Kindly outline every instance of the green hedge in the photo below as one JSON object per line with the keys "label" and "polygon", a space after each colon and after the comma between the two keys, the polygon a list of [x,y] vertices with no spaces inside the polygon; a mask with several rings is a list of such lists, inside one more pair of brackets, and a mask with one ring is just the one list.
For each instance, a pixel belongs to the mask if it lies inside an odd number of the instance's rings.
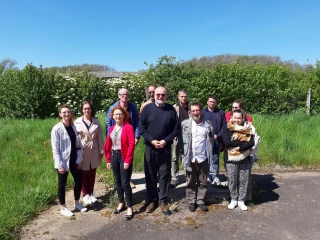
{"label": "green hedge", "polygon": [[117,100],[117,92],[120,87],[128,88],[130,93],[130,100],[138,106],[145,100],[145,89],[148,84],[154,84],[166,86],[169,96],[168,101],[173,104],[176,100],[176,94],[181,87],[187,89],[191,100],[196,100],[205,104],[208,95],[213,94],[219,98],[219,107],[228,111],[233,100],[240,98],[245,99],[246,109],[249,113],[274,114],[282,114],[305,108],[305,102],[308,89],[312,88],[311,111],[314,115],[320,112],[320,61],[306,71],[294,71],[287,65],[280,63],[268,65],[263,65],[259,63],[245,64],[235,63],[210,66],[201,63],[179,62],[173,57],[160,57],[158,63],[149,65],[147,70],[140,71],[138,75],[127,75],[120,80],[114,79],[107,80],[98,78],[86,72],[69,71],[62,73],[48,69],[38,68],[32,65],[28,65],[22,70],[11,69],[6,71],[0,69],[0,113],[2,117],[17,118],[45,118],[56,115],[57,106],[63,103],[69,103],[75,111],[79,112],[80,103],[86,100],[92,101],[97,110],[106,111],[113,102]]}

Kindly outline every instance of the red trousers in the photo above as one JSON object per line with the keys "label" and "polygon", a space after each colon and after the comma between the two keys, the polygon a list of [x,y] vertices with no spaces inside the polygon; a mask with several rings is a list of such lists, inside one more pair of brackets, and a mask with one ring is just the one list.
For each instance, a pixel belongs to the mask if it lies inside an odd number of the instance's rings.
{"label": "red trousers", "polygon": [[86,171],[83,170],[82,173],[82,181],[83,179],[82,186],[82,195],[85,196],[88,194],[93,194],[94,187],[96,174],[96,168],[94,169],[92,169],[90,165],[90,170]]}

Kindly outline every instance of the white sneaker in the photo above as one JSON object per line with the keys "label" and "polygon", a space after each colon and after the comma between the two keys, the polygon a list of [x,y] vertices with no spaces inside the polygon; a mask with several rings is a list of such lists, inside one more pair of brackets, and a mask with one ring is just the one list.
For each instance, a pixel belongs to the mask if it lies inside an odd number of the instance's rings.
{"label": "white sneaker", "polygon": [[90,195],[91,203],[95,203],[97,200],[93,194]]}
{"label": "white sneaker", "polygon": [[82,212],[86,212],[87,211],[87,207],[86,209],[82,204],[79,203],[75,205],[75,211]]}
{"label": "white sneaker", "polygon": [[211,180],[210,177],[207,177],[207,184],[211,184]]}
{"label": "white sneaker", "polygon": [[245,211],[249,210],[248,209],[244,202],[242,201],[238,201],[238,206],[239,206],[241,210]]}
{"label": "white sneaker", "polygon": [[221,183],[218,177],[215,177],[213,180],[214,184],[219,185],[221,185]]}
{"label": "white sneaker", "polygon": [[61,214],[62,215],[66,217],[70,217],[74,215],[67,207],[63,207],[65,208],[62,208],[60,212]]}
{"label": "white sneaker", "polygon": [[234,200],[231,200],[230,204],[228,205],[228,209],[233,210],[238,204],[238,202]]}
{"label": "white sneaker", "polygon": [[93,204],[92,203],[91,195],[90,197],[89,194],[85,195],[83,198],[83,202],[85,206]]}

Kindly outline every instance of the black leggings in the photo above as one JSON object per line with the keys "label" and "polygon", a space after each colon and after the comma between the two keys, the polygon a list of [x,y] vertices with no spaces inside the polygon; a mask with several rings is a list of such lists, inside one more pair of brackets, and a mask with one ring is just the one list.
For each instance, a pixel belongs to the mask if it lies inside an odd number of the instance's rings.
{"label": "black leggings", "polygon": [[124,171],[124,162],[122,158],[122,155],[120,151],[112,151],[111,162],[113,172],[115,180],[117,193],[118,195],[119,203],[124,203],[124,192],[126,197],[127,207],[132,207],[132,190],[130,186],[130,181],[132,173],[132,164],[130,164],[128,169]]}
{"label": "black leggings", "polygon": [[[81,191],[82,187],[82,171],[81,169],[77,169],[76,160],[72,155],[70,158],[69,167],[69,169],[73,177],[74,181],[74,200],[78,201],[80,198]],[[64,174],[60,174],[57,168],[58,176],[58,197],[60,205],[64,205],[65,203],[65,190],[68,176],[68,172],[67,170]]]}

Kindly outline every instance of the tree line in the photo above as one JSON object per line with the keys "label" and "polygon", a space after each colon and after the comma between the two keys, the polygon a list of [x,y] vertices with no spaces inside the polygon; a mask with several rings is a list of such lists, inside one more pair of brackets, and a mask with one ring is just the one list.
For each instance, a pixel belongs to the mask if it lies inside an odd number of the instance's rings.
{"label": "tree line", "polygon": [[240,98],[244,99],[246,109],[249,113],[272,114],[285,114],[300,109],[305,109],[306,96],[308,89],[312,88],[311,103],[311,114],[318,114],[320,110],[320,62],[309,66],[307,70],[294,70],[288,64],[281,62],[266,64],[259,62],[241,63],[237,61],[229,63],[218,62],[211,64],[195,61],[182,62],[173,57],[163,56],[158,59],[157,63],[148,65],[146,70],[142,70],[136,75],[128,75],[118,79],[104,79],[96,77],[88,71],[78,71],[71,69],[65,71],[48,68],[36,67],[31,64],[22,69],[0,67],[0,116],[10,118],[44,118],[56,116],[57,106],[63,103],[68,103],[78,113],[82,101],[91,100],[98,111],[106,111],[117,98],[117,90],[123,87],[128,89],[130,94],[130,100],[138,106],[145,101],[145,88],[150,84],[166,86],[169,95],[168,100],[171,104],[177,102],[176,94],[182,88],[187,89],[191,100],[196,100],[206,104],[207,95],[216,95],[219,100],[219,107],[224,110],[229,110],[233,100]]}

